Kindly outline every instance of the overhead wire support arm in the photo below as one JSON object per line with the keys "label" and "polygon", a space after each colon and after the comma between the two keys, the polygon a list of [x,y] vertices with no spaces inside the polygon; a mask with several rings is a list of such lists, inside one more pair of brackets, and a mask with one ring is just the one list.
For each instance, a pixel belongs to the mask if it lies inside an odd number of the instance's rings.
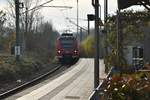
{"label": "overhead wire support arm", "polygon": [[30,11],[34,10],[38,10],[39,9],[43,6],[55,0],[50,0],[46,2],[32,8],[27,10],[28,11],[23,12],[22,14],[23,14]]}
{"label": "overhead wire support arm", "polygon": [[50,0],[38,6],[33,8],[33,9],[39,7],[40,7],[53,1],[55,0]]}
{"label": "overhead wire support arm", "polygon": [[86,31],[88,31],[88,30],[78,25],[74,22],[72,21],[67,17],[66,16],[66,20],[67,20],[72,24],[79,27],[80,28]]}
{"label": "overhead wire support arm", "polygon": [[43,7],[48,7],[61,8],[65,8],[72,9],[74,7],[68,6],[40,6]]}
{"label": "overhead wire support arm", "polygon": [[[88,21],[88,19],[80,18],[78,18],[79,20],[84,21]],[[72,19],[76,20],[77,19],[73,17],[69,17],[67,18]]]}

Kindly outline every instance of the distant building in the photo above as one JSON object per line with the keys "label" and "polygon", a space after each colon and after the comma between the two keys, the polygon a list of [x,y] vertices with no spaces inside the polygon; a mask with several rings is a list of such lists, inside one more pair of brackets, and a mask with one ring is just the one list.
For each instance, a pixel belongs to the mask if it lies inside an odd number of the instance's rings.
{"label": "distant building", "polygon": [[145,33],[144,36],[144,41],[142,42],[135,42],[128,44],[130,45],[124,46],[124,51],[123,49],[125,59],[126,59],[128,65],[134,65],[134,66],[142,64],[141,65],[144,63],[150,62],[150,28],[148,27],[146,28],[141,28],[144,33]]}

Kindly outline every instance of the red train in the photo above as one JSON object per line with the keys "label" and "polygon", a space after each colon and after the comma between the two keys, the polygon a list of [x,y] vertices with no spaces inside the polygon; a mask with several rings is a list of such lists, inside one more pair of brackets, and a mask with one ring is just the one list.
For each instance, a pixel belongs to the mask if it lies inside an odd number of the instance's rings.
{"label": "red train", "polygon": [[73,34],[65,33],[64,33],[57,39],[56,44],[56,53],[58,61],[62,63],[69,62],[73,62],[78,60],[79,56],[79,47],[78,42],[76,38],[76,37],[73,36]]}

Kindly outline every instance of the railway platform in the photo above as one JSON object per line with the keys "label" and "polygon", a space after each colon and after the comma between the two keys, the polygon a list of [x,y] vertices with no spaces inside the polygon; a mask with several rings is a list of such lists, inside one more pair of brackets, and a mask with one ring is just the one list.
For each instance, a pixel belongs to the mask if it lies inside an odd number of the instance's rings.
{"label": "railway platform", "polygon": [[[45,100],[88,100],[89,96],[92,94],[94,86],[94,59],[83,59],[85,58],[78,60],[78,63],[72,66],[64,72],[63,73],[62,75],[54,79],[47,82],[43,82],[44,85],[31,89],[24,91],[21,93],[15,94],[17,95],[11,97],[5,100],[8,100]],[[104,72],[104,67],[103,60],[100,60],[100,74],[101,78],[104,78],[106,76]]]}

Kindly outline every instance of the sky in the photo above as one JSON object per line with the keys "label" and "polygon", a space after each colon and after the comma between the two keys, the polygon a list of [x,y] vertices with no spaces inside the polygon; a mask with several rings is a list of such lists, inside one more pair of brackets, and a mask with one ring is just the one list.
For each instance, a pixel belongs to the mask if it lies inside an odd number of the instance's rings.
{"label": "sky", "polygon": [[[51,6],[68,6],[73,7],[72,9],[68,9],[54,8],[42,8],[40,11],[43,16],[45,21],[48,21],[52,23],[54,27],[57,31],[62,32],[66,30],[72,30],[73,32],[76,31],[76,26],[70,23],[66,19],[66,17],[69,17],[73,22],[77,23],[76,19],[77,17],[77,0],[55,0],[46,5]],[[91,3],[92,0],[78,0],[79,2],[79,26],[80,26],[87,29],[87,21],[83,20],[86,19],[87,19],[87,14],[94,14],[94,9]],[[108,13],[110,14],[114,14],[116,12],[117,8],[117,0],[108,0]],[[104,0],[99,0],[99,2],[101,6],[102,10],[101,8],[102,21],[104,18]],[[6,0],[0,0],[0,9],[3,9],[7,7],[7,5]],[[142,9],[144,8],[138,7],[131,7],[137,9]],[[94,23],[92,21],[91,26],[92,27],[94,27]],[[40,0],[43,2],[50,1],[48,0]]]}
{"label": "sky", "polygon": [[[50,18],[52,22],[59,30],[68,29],[75,31],[76,31],[76,26],[73,26],[75,25],[69,23],[69,22],[65,20],[65,17],[69,17],[70,19],[76,23],[78,22],[76,21],[77,15],[77,0],[56,0],[53,2],[49,4],[52,5],[64,5],[74,7],[71,9],[67,9],[62,11],[62,10],[54,8],[48,8],[45,10],[44,8],[42,12],[45,13],[42,15],[45,15],[45,18],[48,19]],[[79,0],[79,26],[81,26],[87,29],[87,21],[83,19],[87,19],[87,14],[94,14],[94,9],[91,3],[92,0]],[[109,9],[109,13],[114,13],[116,11],[117,7],[117,2],[116,0],[112,0],[111,3],[112,4],[113,2],[113,5],[108,5],[110,6]],[[100,4],[102,8],[102,15],[104,14],[103,11],[104,13],[103,9],[104,5],[103,0],[99,0]],[[91,26],[92,27],[94,27],[94,23],[92,21]],[[48,12],[50,13],[47,13]],[[80,20],[81,19],[83,20]]]}

